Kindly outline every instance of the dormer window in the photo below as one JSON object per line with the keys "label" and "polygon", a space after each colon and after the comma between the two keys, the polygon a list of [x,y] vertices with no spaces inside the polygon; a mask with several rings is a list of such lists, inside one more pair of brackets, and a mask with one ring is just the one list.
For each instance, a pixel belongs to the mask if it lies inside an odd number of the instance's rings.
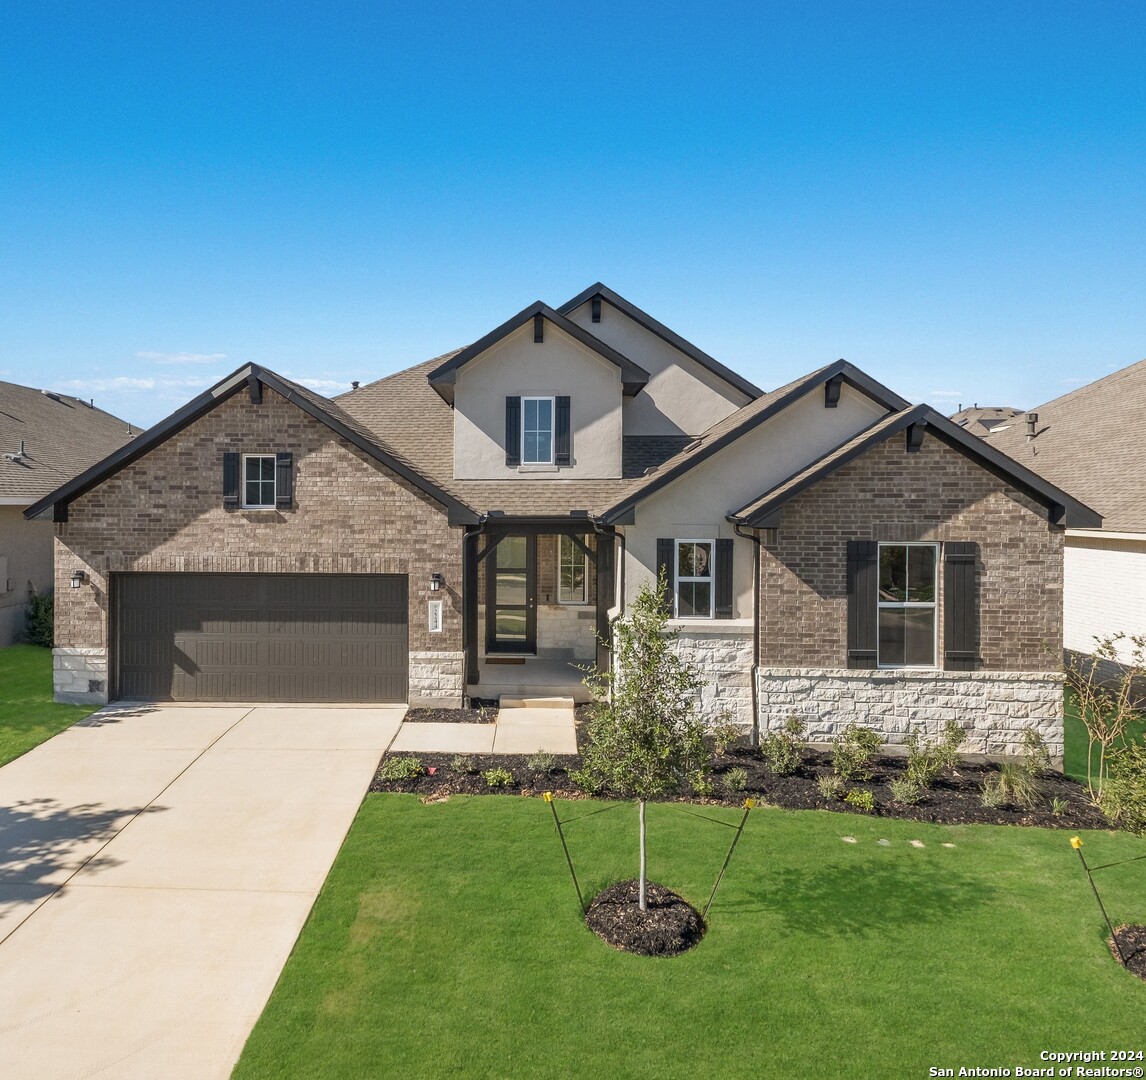
{"label": "dormer window", "polygon": [[522,397],[522,465],[552,465],[554,461],[554,397]]}

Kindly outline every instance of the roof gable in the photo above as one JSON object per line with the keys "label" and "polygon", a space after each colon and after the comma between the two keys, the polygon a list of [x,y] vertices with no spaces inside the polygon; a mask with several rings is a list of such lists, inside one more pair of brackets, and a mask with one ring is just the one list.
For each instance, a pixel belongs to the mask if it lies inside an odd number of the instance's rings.
{"label": "roof gable", "polygon": [[626,396],[633,396],[648,383],[649,373],[625,356],[583,329],[541,301],[537,301],[474,343],[456,353],[452,357],[429,373],[428,381],[438,394],[452,406],[454,402],[454,389],[458,370],[488,350],[535,317],[550,323],[620,370],[623,391]]}
{"label": "roof gable", "polygon": [[219,404],[246,389],[256,401],[263,386],[267,386],[445,507],[453,522],[471,522],[477,519],[471,510],[421,474],[401,455],[383,445],[377,437],[333,402],[258,365],[247,364],[132,441],[40,500],[24,512],[27,518],[41,517],[51,510],[56,521],[66,521],[68,504],[177,434]]}

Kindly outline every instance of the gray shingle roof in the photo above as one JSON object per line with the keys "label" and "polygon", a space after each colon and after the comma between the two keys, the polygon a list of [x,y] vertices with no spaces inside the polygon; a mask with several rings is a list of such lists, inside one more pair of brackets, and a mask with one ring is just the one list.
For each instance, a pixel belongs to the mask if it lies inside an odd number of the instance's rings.
{"label": "gray shingle roof", "polygon": [[[0,497],[26,499],[31,504],[131,440],[126,422],[77,398],[62,394],[46,395],[38,389],[8,382],[0,382]],[[25,457],[18,462],[3,456],[19,452],[21,441],[25,444]]]}
{"label": "gray shingle roof", "polygon": [[1080,498],[1103,515],[1104,530],[1146,533],[1146,435],[1143,431],[1143,417],[1146,413],[1146,359],[1030,410],[1038,414],[1037,436],[1028,443],[1026,413],[1017,414],[1011,423],[993,429],[986,442]]}
{"label": "gray shingle roof", "polygon": [[987,436],[992,429],[1016,416],[1021,410],[1011,407],[980,407],[976,405],[959,411],[951,415],[950,419],[969,433],[981,437]]}

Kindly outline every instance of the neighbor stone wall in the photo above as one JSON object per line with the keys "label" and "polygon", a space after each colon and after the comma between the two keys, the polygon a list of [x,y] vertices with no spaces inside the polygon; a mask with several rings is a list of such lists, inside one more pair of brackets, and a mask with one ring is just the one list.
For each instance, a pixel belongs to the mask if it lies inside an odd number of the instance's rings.
{"label": "neighbor stone wall", "polygon": [[962,752],[995,755],[1015,754],[1021,750],[1023,732],[1032,726],[1042,735],[1053,758],[1061,759],[1063,752],[1063,686],[1061,674],[1053,672],[941,671],[780,668],[763,668],[757,673],[762,732],[779,729],[792,714],[805,720],[807,741],[827,743],[852,723],[876,729],[888,744],[902,744],[911,732],[933,740],[940,736],[948,720],[957,721],[969,734]]}
{"label": "neighbor stone wall", "polygon": [[75,704],[104,704],[108,698],[108,652],[107,648],[57,647],[53,649],[53,683],[56,702]]}
{"label": "neighbor stone wall", "polygon": [[[265,386],[262,404],[254,405],[244,390],[72,503],[67,523],[56,524],[55,608],[57,690],[70,694],[82,679],[78,656],[107,681],[109,575],[125,571],[190,572],[407,574],[409,586],[409,639],[412,658],[411,693],[462,700],[460,533],[449,528],[443,507]],[[227,451],[249,453],[293,452],[294,504],[287,510],[227,510],[222,507],[222,454]],[[444,588],[432,597],[444,601],[443,631],[430,634],[427,623],[430,576],[444,574]],[[80,589],[70,589],[69,579],[78,568],[90,578]]]}

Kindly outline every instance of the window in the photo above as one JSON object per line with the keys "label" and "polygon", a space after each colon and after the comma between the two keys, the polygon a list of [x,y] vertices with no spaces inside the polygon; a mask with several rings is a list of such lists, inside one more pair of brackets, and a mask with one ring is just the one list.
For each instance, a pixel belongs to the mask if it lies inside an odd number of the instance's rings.
{"label": "window", "polygon": [[677,540],[676,545],[674,598],[674,614],[676,618],[712,618],[714,589],[713,570],[714,541]]}
{"label": "window", "polygon": [[878,667],[934,667],[936,663],[936,581],[937,547],[932,544],[879,544],[878,614]]}
{"label": "window", "polygon": [[554,399],[550,397],[522,397],[522,464],[543,464],[550,465],[554,463],[553,449],[554,439]]}
{"label": "window", "polygon": [[[588,559],[584,551],[574,543],[572,536],[561,534],[558,539],[558,602],[565,604],[583,604],[587,602]],[[580,537],[582,544],[586,542],[586,537]]]}
{"label": "window", "polygon": [[249,509],[273,509],[276,504],[276,455],[243,455],[243,507]]}

